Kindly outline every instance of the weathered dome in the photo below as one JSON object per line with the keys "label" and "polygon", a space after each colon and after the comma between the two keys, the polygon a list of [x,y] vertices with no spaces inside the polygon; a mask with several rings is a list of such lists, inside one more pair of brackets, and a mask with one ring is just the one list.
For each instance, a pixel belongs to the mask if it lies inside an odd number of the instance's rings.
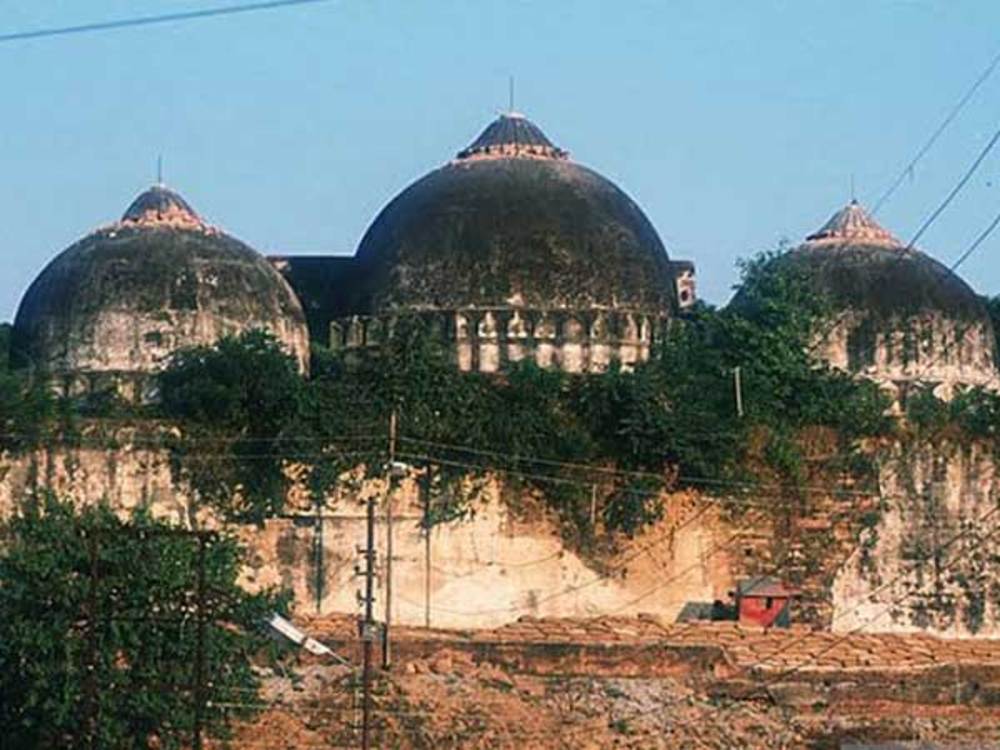
{"label": "weathered dome", "polygon": [[117,223],[91,233],[54,258],[29,287],[16,314],[12,347],[16,357],[56,378],[99,373],[135,374],[156,372],[172,352],[180,347],[213,343],[221,337],[257,327],[271,331],[304,368],[308,357],[308,341],[302,309],[292,290],[266,259],[248,246],[204,222],[179,195],[159,185],[140,194]]}
{"label": "weathered dome", "polygon": [[781,258],[779,264],[805,272],[805,277],[820,292],[828,296],[835,306],[850,306],[883,317],[935,310],[956,317],[977,319],[988,316],[978,296],[959,276],[934,259],[914,248],[906,246],[876,222],[855,200],[834,214],[822,228],[807,237],[804,243]]}
{"label": "weathered dome", "polygon": [[[978,385],[992,387],[996,386],[996,347],[991,320],[982,300],[957,274],[927,255],[903,243],[880,225],[854,200],[796,248],[774,259],[772,268],[790,271],[831,304],[831,320],[818,323],[814,353],[834,366],[872,378],[895,387],[908,383],[934,384],[941,396],[950,397],[954,386]],[[731,304],[736,307],[749,304],[752,297],[741,290]]]}
{"label": "weathered dome", "polygon": [[386,206],[366,232],[356,257],[366,279],[364,306],[375,313],[397,309],[444,309],[498,307],[527,307],[539,309],[633,309],[665,315],[675,309],[676,294],[667,254],[654,228],[638,206],[615,185],[593,171],[570,161],[566,152],[553,145],[537,126],[518,114],[505,114],[489,125],[478,138],[452,161],[412,184]]}

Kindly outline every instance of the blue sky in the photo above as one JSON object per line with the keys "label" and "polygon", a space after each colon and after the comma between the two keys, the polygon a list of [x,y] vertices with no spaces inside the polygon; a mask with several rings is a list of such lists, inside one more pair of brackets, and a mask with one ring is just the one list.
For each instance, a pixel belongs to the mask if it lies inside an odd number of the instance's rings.
{"label": "blue sky", "polygon": [[[1000,48],[1000,3],[983,0],[795,2],[438,2],[343,1],[177,24],[0,45],[0,69],[5,95],[0,102],[0,261],[0,319],[11,319],[26,285],[56,253],[93,228],[117,218],[135,194],[154,180],[157,154],[164,154],[166,177],[203,215],[265,253],[351,253],[376,212],[402,188],[461,149],[506,105],[508,75],[516,76],[516,105],[577,159],[618,182],[647,212],[673,256],[696,261],[702,297],[724,303],[735,280],[734,259],[812,231],[849,198],[852,174],[860,200],[875,200]],[[1000,69],[880,213],[883,223],[906,241],[1000,125]],[[224,4],[231,0],[7,0],[0,15],[0,33]],[[1000,209],[1000,147],[920,244],[945,263],[954,260]],[[966,279],[981,293],[1000,294],[1000,231],[961,268]]]}

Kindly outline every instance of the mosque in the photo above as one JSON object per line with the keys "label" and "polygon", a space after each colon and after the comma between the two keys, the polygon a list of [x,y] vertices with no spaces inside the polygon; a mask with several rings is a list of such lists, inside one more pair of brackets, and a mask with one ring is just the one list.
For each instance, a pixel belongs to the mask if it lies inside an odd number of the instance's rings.
{"label": "mosque", "polygon": [[[524,358],[569,373],[597,373],[618,362],[626,368],[647,358],[655,341],[696,302],[694,264],[670,259],[656,231],[639,206],[612,182],[576,162],[522,114],[500,115],[452,159],[403,190],[373,220],[353,256],[264,256],[204,220],[176,193],[158,184],[140,195],[117,222],[89,234],[54,258],[29,287],[17,312],[12,339],[13,358],[48,380],[59,393],[76,396],[112,390],[128,400],[155,400],[155,376],[177,347],[205,344],[255,327],[270,330],[305,371],[312,341],[353,357],[378,348],[400,315],[420,315],[453,349],[457,368],[490,374]],[[995,339],[990,317],[981,299],[955,274],[925,254],[900,242],[852,201],[795,249],[772,261],[794,269],[835,305],[831,324],[816,330],[816,354],[834,366],[875,380],[897,394],[916,383],[934,387],[947,397],[956,386],[994,386],[997,380]]]}

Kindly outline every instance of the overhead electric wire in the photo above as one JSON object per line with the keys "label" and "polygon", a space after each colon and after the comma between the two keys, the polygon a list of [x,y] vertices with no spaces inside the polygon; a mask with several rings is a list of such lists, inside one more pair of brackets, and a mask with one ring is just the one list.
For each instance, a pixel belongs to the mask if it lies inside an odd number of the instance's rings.
{"label": "overhead electric wire", "polygon": [[930,150],[939,138],[965,107],[983,84],[1000,64],[1000,53],[997,53],[975,81],[919,150],[910,162],[906,165],[893,182],[883,193],[874,204],[871,212],[874,216],[885,202],[890,198],[903,182],[907,175],[911,174],[916,165]]}
{"label": "overhead electric wire", "polygon": [[267,0],[237,5],[217,6],[208,8],[101,21],[58,27],[53,27],[22,31],[0,33],[0,43],[6,43],[61,36],[65,36],[171,23],[279,9],[287,7],[333,2],[333,0]]}
{"label": "overhead electric wire", "polygon": [[949,268],[953,272],[967,260],[972,254],[992,233],[1000,223],[1000,213],[998,213],[991,222]]}
{"label": "overhead electric wire", "polygon": [[[422,444],[446,450],[506,459],[513,463],[535,464],[625,477],[664,479],[664,475],[641,471],[634,471],[590,466],[583,464],[484,450],[473,447],[422,440],[401,436],[399,441]],[[839,496],[870,497],[874,492],[815,485],[788,485],[772,482],[703,478],[680,475],[675,479],[683,484],[725,487],[736,489],[779,490],[790,490],[815,493],[828,493]],[[475,463],[421,453],[403,451],[406,455],[416,460],[507,474],[556,483],[592,486],[596,481],[527,472]],[[640,495],[655,495],[661,493],[660,489],[646,490],[635,489],[631,492]]]}
{"label": "overhead electric wire", "polygon": [[965,186],[1000,139],[1000,129],[996,129],[993,135],[954,187],[920,227],[904,250],[912,250],[917,242]]}
{"label": "overhead electric wire", "polygon": [[[817,662],[818,658],[855,635],[864,631],[865,627],[888,612],[907,598],[912,596],[911,592],[904,593],[880,605],[876,614],[869,617],[860,624],[838,636],[816,653],[765,681],[754,690],[766,690],[772,685],[800,671]],[[919,562],[927,562],[973,532],[980,530],[981,524],[1000,511],[1000,504],[979,516],[963,530],[954,535],[934,549],[933,553],[922,558]],[[831,623],[844,616],[858,612],[863,606],[867,606],[869,599],[876,594],[887,589],[907,576],[909,572],[903,571],[867,594],[862,602],[832,618]],[[795,638],[776,649],[758,658],[756,664],[757,669],[764,669],[764,662],[774,658],[804,641],[810,634],[806,634],[799,638]],[[1000,526],[996,526],[978,540],[979,544],[1000,534]],[[939,564],[939,575],[944,573],[957,559]]]}
{"label": "overhead electric wire", "polygon": [[[1000,139],[1000,128],[998,128],[967,169],[956,184],[946,196],[928,216],[920,226],[905,247],[897,251],[897,257],[883,269],[881,276],[885,279],[886,271],[904,262],[909,252],[913,250],[919,240],[934,223],[964,188]],[[824,344],[828,336],[843,320],[852,311],[846,310],[833,318],[822,334],[818,336],[808,350],[810,354]]]}

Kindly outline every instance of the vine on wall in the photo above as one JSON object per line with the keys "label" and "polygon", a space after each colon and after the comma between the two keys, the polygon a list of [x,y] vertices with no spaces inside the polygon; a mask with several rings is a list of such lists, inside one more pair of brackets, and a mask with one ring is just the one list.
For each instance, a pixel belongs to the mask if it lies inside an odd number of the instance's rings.
{"label": "vine on wall", "polygon": [[[290,486],[302,477],[317,504],[346,470],[362,465],[371,476],[384,472],[389,414],[398,414],[398,457],[419,469],[434,466],[432,518],[455,518],[475,507],[476,485],[464,478],[498,471],[536,489],[561,520],[566,536],[580,544],[593,542],[598,531],[632,535],[661,516],[658,496],[664,488],[708,484],[732,494],[760,479],[793,490],[807,478],[804,432],[820,425],[837,433],[839,460],[858,453],[861,439],[890,431],[885,399],[876,386],[821,365],[808,354],[813,330],[829,309],[793,271],[777,271],[770,252],[742,263],[742,305],[721,310],[702,304],[671,328],[646,361],[627,373],[615,366],[604,374],[583,376],[545,370],[529,362],[519,362],[497,376],[457,371],[453,351],[417,317],[399,319],[385,346],[352,364],[316,345],[310,379],[299,377],[292,360],[269,335],[258,331],[176,353],[160,379],[161,403],[152,411],[130,407],[135,418],[163,417],[179,426],[169,443],[175,471],[191,484],[200,498],[232,520],[258,522],[282,512]],[[744,414],[736,414],[733,369],[740,368]],[[75,411],[101,415],[101,404],[92,398]],[[121,418],[123,405],[109,397],[105,410]],[[592,520],[592,486],[598,484],[596,524]],[[33,424],[52,423],[51,417],[39,410]],[[5,419],[19,419],[13,408],[0,411]]]}

